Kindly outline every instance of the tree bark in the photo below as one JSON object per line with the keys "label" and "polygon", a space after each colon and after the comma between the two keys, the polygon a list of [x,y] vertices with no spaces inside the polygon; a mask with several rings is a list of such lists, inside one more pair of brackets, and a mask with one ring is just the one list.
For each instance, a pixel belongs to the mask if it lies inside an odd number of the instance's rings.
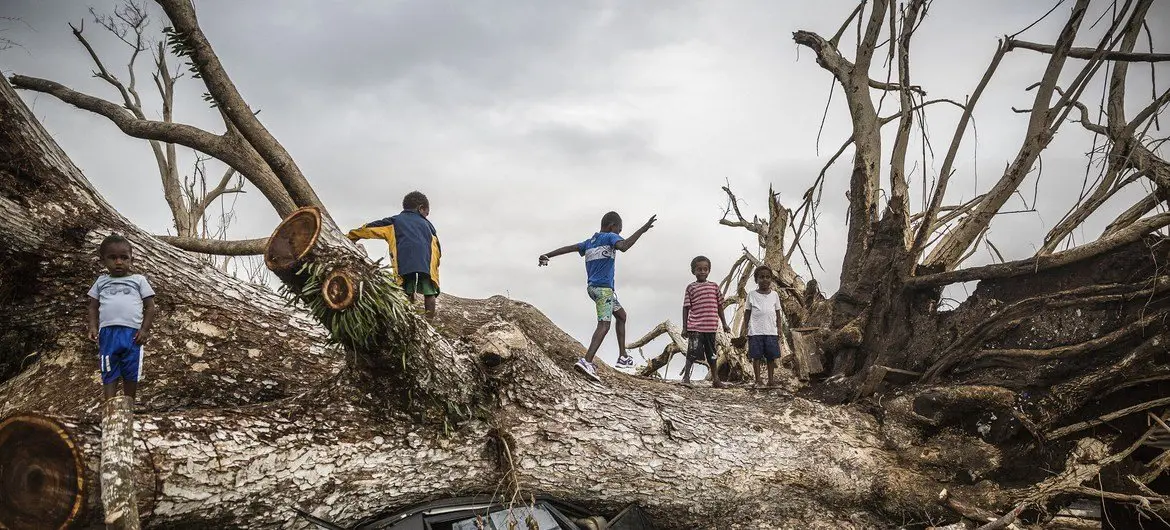
{"label": "tree bark", "polygon": [[116,396],[106,401],[103,406],[100,471],[102,504],[107,528],[133,530],[140,528],[136,491],[133,473],[135,456],[134,451],[134,419],[132,410],[133,404],[131,399],[125,396]]}

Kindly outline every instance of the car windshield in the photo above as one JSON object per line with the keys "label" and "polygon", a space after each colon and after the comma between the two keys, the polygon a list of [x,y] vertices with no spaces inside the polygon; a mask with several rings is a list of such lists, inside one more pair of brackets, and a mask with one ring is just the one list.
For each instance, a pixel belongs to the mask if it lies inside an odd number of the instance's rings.
{"label": "car windshield", "polygon": [[438,530],[443,530],[447,527],[451,530],[510,530],[519,529],[528,530],[532,528],[530,521],[535,520],[538,530],[568,530],[567,528],[558,524],[553,515],[541,506],[535,507],[518,507],[510,509],[501,509],[493,512],[483,517],[472,517],[453,522],[449,527],[445,525],[432,525],[431,528]]}

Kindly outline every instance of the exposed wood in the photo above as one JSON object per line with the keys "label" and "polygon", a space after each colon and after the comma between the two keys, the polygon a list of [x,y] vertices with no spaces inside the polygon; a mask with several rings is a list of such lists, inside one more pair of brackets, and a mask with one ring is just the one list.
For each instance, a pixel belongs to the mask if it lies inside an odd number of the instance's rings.
{"label": "exposed wood", "polygon": [[821,355],[818,349],[814,334],[807,331],[816,331],[820,328],[798,328],[793,330],[792,337],[794,362],[798,378],[803,381],[807,381],[811,375],[817,375],[824,372],[824,367],[821,360]]}
{"label": "exposed wood", "polygon": [[63,529],[70,527],[79,517],[88,488],[86,474],[78,447],[62,425],[53,419],[33,414],[11,415],[0,422],[0,527],[15,530],[30,530],[46,528]]}

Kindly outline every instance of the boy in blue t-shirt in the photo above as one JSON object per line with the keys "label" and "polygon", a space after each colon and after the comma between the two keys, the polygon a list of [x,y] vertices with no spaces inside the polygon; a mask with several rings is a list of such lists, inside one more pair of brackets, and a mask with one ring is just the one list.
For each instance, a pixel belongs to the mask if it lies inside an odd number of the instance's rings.
{"label": "boy in blue t-shirt", "polygon": [[621,238],[622,220],[618,213],[612,211],[605,214],[601,221],[601,230],[588,239],[580,243],[568,245],[539,256],[539,266],[547,266],[551,257],[576,252],[585,257],[586,270],[588,279],[587,292],[595,304],[598,321],[585,357],[578,360],[575,368],[594,380],[600,382],[593,360],[610,327],[611,319],[617,319],[616,333],[619,349],[618,367],[633,367],[633,360],[626,351],[625,334],[626,313],[614,294],[615,250],[626,251],[647,231],[651,228],[656,219],[656,214],[627,239]]}
{"label": "boy in blue t-shirt", "polygon": [[105,399],[116,396],[118,380],[122,381],[124,395],[133,401],[142,370],[142,345],[148,341],[156,311],[154,300],[155,293],[144,276],[140,274],[132,274],[132,246],[122,235],[112,234],[104,239],[99,247],[99,257],[109,273],[100,275],[88,292],[88,337],[98,343],[101,374]]}

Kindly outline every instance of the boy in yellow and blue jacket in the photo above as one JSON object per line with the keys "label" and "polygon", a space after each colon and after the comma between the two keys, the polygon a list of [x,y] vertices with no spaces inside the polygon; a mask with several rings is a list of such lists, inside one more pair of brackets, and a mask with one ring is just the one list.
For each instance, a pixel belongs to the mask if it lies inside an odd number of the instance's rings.
{"label": "boy in yellow and blue jacket", "polygon": [[399,214],[369,223],[348,232],[347,237],[352,241],[363,239],[382,239],[388,242],[392,266],[399,277],[399,282],[412,302],[416,300],[416,294],[423,294],[427,319],[433,318],[439,289],[439,267],[441,252],[437,231],[427,218],[430,210],[428,198],[422,192],[412,191],[403,198],[403,211]]}

